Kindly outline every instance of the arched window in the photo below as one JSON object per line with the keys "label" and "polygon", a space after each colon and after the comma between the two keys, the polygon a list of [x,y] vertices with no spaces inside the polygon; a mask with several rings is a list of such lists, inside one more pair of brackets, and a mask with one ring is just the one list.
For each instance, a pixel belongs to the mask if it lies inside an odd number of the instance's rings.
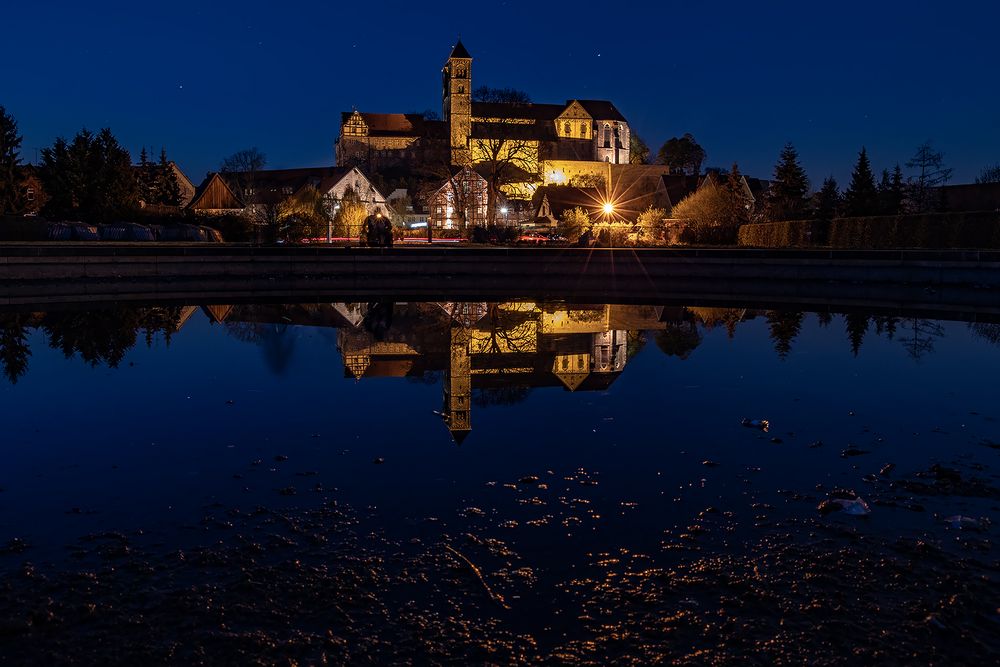
{"label": "arched window", "polygon": [[606,123],[604,127],[604,148],[611,148],[611,129],[610,125]]}
{"label": "arched window", "polygon": [[587,134],[587,124],[585,123],[581,123],[580,128],[580,137],[582,138],[586,138]]}
{"label": "arched window", "polygon": [[572,133],[571,129],[571,125],[568,121],[564,123],[564,134],[568,137],[570,137]]}
{"label": "arched window", "polygon": [[464,86],[460,85],[458,88],[458,93],[460,94],[464,94]]}

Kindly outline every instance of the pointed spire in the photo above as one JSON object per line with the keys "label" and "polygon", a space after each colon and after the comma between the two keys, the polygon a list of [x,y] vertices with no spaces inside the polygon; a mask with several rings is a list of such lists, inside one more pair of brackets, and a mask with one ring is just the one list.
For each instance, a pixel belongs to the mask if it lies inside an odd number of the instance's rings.
{"label": "pointed spire", "polygon": [[454,46],[449,59],[453,59],[457,58],[462,59],[471,59],[472,57],[462,43],[460,36]]}

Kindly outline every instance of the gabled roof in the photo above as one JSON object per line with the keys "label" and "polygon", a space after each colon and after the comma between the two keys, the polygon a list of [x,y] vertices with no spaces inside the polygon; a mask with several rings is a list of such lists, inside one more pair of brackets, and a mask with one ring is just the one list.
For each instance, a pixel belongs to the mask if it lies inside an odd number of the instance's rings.
{"label": "gabled roof", "polygon": [[657,189],[666,194],[666,200],[664,203],[668,208],[672,208],[685,198],[696,190],[698,186],[698,177],[684,174],[663,174],[659,182]]}
{"label": "gabled roof", "polygon": [[[611,120],[621,122],[627,122],[624,117],[611,102],[600,100],[577,100],[580,104],[595,120],[600,121]],[[567,101],[567,106],[572,103],[572,100]]]}
{"label": "gabled roof", "polygon": [[464,59],[472,59],[472,57],[462,43],[460,38],[456,43],[448,59],[455,59],[453,58]]}
{"label": "gabled roof", "polygon": [[218,172],[211,172],[197,189],[188,207],[192,209],[209,210],[235,210],[245,208],[245,204]]}
{"label": "gabled roof", "polygon": [[413,137],[424,136],[434,132],[437,126],[444,125],[443,121],[425,119],[422,114],[414,113],[380,113],[360,112],[342,112],[342,126],[347,124],[352,115],[358,113],[364,121],[368,129],[369,136],[402,136]]}
{"label": "gabled roof", "polygon": [[551,213],[556,219],[560,218],[563,212],[580,206],[592,214],[598,213],[606,196],[602,188],[580,188],[568,186],[542,186],[536,189],[533,200],[536,204],[536,211],[542,205],[543,199],[547,201]]}

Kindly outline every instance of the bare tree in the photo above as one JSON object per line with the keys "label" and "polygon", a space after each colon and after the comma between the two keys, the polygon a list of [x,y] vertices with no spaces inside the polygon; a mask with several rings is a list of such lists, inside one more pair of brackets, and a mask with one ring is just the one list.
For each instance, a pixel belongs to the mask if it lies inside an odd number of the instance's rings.
{"label": "bare tree", "polygon": [[535,178],[538,168],[539,142],[536,136],[536,124],[532,122],[526,108],[530,103],[530,99],[525,92],[507,88],[495,89],[483,86],[473,92],[473,100],[490,104],[498,112],[473,123],[470,147],[474,162],[481,164],[481,172],[488,183],[487,224],[496,224],[498,205],[504,186],[524,181],[528,178]]}
{"label": "bare tree", "polygon": [[917,148],[916,154],[905,164],[908,168],[917,170],[917,174],[909,179],[910,200],[913,211],[919,213],[930,211],[937,208],[940,199],[936,192],[936,188],[950,180],[953,170],[944,166],[943,159],[943,153],[934,150],[928,141]]}
{"label": "bare tree", "polygon": [[236,152],[222,160],[220,167],[220,172],[246,203],[250,204],[257,194],[255,188],[257,173],[263,169],[266,163],[266,156],[255,147]]}

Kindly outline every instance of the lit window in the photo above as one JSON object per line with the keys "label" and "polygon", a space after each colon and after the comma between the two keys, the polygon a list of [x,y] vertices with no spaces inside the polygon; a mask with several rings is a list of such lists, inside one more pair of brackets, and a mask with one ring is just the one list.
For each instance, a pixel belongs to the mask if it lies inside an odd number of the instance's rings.
{"label": "lit window", "polygon": [[571,125],[569,122],[565,122],[564,127],[564,134],[568,137],[572,135]]}

